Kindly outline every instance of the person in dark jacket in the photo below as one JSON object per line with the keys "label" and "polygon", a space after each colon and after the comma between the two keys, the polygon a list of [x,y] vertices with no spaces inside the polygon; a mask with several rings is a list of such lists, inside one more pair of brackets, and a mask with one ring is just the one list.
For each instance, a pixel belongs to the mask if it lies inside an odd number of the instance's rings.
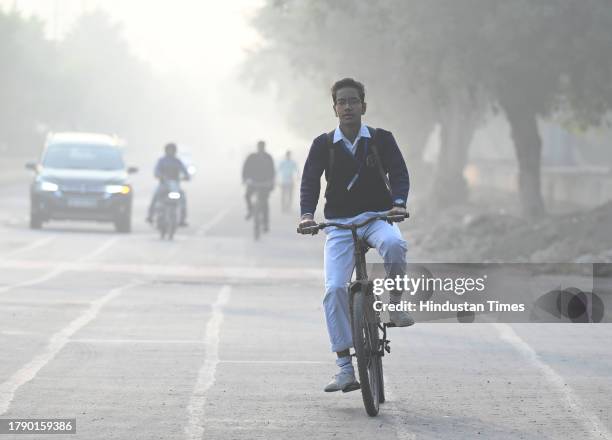
{"label": "person in dark jacket", "polygon": [[[169,143],[164,147],[165,155],[160,158],[156,164],[154,172],[155,177],[160,181],[155,191],[148,210],[146,221],[152,224],[156,200],[158,200],[163,191],[163,185],[165,181],[170,180],[178,181],[183,177],[185,181],[191,178],[183,162],[176,156],[177,150],[177,145],[173,143]],[[186,218],[187,212],[185,193],[181,189],[181,199],[180,226],[187,226]]]}
{"label": "person in dark jacket", "polygon": [[[366,113],[365,90],[364,85],[351,78],[345,78],[335,83],[332,88],[333,109],[339,121],[339,125],[334,131],[320,135],[313,142],[303,169],[300,194],[301,214],[298,230],[317,225],[314,216],[320,193],[320,178],[324,172],[327,182],[324,212],[325,217],[339,223],[357,223],[381,214],[398,215],[406,214],[406,204],[409,188],[409,174],[400,150],[392,134],[388,131],[379,128],[375,129],[362,124],[362,115]],[[353,345],[349,311],[349,300],[347,288],[355,265],[351,231],[331,228],[326,230],[324,267],[325,271],[325,296],[323,301],[328,332],[332,351],[337,353],[336,363],[340,370],[325,388],[326,392],[341,390],[345,392],[360,389],[355,377],[349,350]],[[377,220],[358,231],[361,237],[378,250],[383,258],[389,277],[404,274],[407,246],[398,227],[381,220]],[[394,311],[389,313],[391,321],[397,326],[410,326],[414,321],[407,312]],[[401,292],[391,292],[391,303],[401,302]]]}
{"label": "person in dark jacket", "polygon": [[257,152],[250,154],[244,162],[242,173],[242,180],[246,187],[245,197],[247,209],[246,219],[252,218],[253,205],[251,199],[256,192],[260,192],[263,212],[263,232],[269,231],[269,214],[268,199],[270,192],[274,189],[275,173],[275,169],[273,157],[265,151],[265,142],[261,140],[257,144]]}

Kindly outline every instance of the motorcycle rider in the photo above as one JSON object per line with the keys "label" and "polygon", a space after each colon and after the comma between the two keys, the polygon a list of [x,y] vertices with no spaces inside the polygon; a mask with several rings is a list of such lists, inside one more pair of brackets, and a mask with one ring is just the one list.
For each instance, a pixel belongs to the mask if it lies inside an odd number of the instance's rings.
{"label": "motorcycle rider", "polygon": [[244,162],[242,173],[242,182],[247,186],[245,196],[247,211],[246,220],[250,219],[252,215],[252,203],[251,198],[257,191],[261,192],[263,207],[263,229],[266,233],[269,229],[269,216],[268,199],[270,192],[274,189],[275,171],[274,160],[270,154],[265,151],[265,142],[261,139],[257,144],[257,152],[250,154]]}
{"label": "motorcycle rider", "polygon": [[[164,146],[165,155],[158,160],[155,167],[154,172],[155,177],[160,181],[155,191],[148,210],[146,221],[152,224],[155,204],[164,191],[164,185],[165,181],[170,180],[180,181],[181,175],[186,181],[190,180],[190,176],[184,164],[176,155],[177,151],[177,147],[175,143],[169,143]],[[187,226],[186,218],[187,210],[185,192],[181,189],[180,221],[178,226]]]}

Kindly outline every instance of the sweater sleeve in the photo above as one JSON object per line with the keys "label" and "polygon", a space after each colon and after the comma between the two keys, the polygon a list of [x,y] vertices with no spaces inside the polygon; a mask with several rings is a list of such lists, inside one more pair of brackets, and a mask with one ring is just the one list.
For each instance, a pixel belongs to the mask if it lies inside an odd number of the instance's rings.
{"label": "sweater sleeve", "polygon": [[405,161],[393,135],[391,132],[386,132],[385,140],[387,157],[384,160],[389,177],[389,181],[391,188],[393,200],[401,199],[404,203],[407,201],[410,185],[409,175]]}
{"label": "sweater sleeve", "polygon": [[327,155],[325,153],[325,147],[326,143],[322,141],[323,137],[321,136],[314,140],[311,146],[303,169],[301,182],[300,195],[301,215],[309,213],[314,215],[320,194],[320,180],[325,168]]}

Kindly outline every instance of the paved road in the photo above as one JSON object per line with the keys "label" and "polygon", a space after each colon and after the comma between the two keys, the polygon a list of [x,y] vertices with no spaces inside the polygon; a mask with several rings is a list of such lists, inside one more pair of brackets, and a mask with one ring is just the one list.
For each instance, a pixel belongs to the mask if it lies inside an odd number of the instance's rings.
{"label": "paved road", "polygon": [[[294,232],[294,217],[278,215],[278,194],[274,195],[272,231],[259,245],[251,241],[249,224],[245,223],[239,188],[201,175],[188,186],[192,226],[181,231],[174,242],[161,242],[143,220],[151,186],[146,172],[137,177],[134,233],[116,235],[109,224],[51,223],[41,231],[27,230],[27,193],[25,180],[2,184],[0,204],[0,418],[77,418],[77,434],[52,438],[93,439],[404,439],[612,439],[612,325],[569,325],[419,324],[409,329],[392,329],[392,355],[384,360],[388,399],[377,418],[366,417],[359,392],[326,394],[322,390],[335,368],[326,337],[321,304],[321,264],[323,237],[298,237]],[[4,435],[0,439],[41,437]]]}

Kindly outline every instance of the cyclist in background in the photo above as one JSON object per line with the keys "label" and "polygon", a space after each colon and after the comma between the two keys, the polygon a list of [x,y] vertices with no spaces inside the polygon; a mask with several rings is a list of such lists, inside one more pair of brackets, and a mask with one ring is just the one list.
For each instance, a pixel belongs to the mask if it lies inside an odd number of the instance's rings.
{"label": "cyclist in background", "polygon": [[257,144],[257,152],[249,154],[244,163],[242,173],[242,180],[246,187],[245,199],[247,209],[246,220],[250,219],[253,214],[253,204],[251,199],[256,192],[260,192],[263,212],[263,229],[266,233],[269,229],[269,213],[268,200],[270,192],[274,189],[275,170],[274,161],[271,155],[265,151],[265,142],[261,139]]}

